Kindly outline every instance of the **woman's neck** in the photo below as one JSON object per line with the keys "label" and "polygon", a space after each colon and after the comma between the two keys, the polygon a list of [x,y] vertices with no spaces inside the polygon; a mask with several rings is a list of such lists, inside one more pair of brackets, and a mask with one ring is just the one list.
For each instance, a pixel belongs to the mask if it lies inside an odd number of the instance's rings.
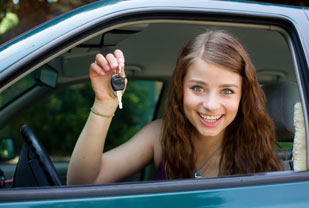
{"label": "woman's neck", "polygon": [[203,137],[200,135],[193,135],[193,140],[195,152],[196,157],[203,156],[207,158],[209,156],[219,148],[222,146],[223,138],[224,135],[222,134],[215,136]]}
{"label": "woman's neck", "polygon": [[223,135],[219,135],[212,137],[203,137],[195,135],[194,134],[193,143],[194,141],[195,159],[196,172],[197,170],[202,176],[207,177],[211,175],[211,177],[217,176],[219,169],[219,164],[221,156],[222,149]]}

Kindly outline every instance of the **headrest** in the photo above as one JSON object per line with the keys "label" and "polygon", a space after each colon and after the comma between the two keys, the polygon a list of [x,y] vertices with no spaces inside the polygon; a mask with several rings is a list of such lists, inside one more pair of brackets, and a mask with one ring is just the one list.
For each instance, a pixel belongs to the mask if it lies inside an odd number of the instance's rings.
{"label": "headrest", "polygon": [[273,84],[268,84],[262,87],[267,97],[267,110],[270,116],[274,122],[276,127],[276,131],[278,139],[278,141],[293,141],[295,128],[294,128],[293,118],[294,114],[294,107],[297,102],[299,102],[299,95],[297,85],[296,83],[288,82],[278,82]]}

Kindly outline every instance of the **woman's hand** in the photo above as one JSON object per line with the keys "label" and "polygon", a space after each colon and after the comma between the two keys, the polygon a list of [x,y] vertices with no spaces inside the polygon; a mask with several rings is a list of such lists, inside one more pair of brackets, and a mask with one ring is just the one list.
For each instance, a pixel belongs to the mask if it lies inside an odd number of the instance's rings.
{"label": "woman's hand", "polygon": [[[117,101],[116,95],[115,97],[113,91],[111,84],[111,78],[115,71],[118,73],[119,71],[119,67],[121,67],[121,71],[120,75],[125,77],[124,64],[125,61],[123,53],[121,50],[118,49],[114,51],[114,54],[108,53],[105,57],[101,54],[97,54],[95,58],[95,62],[90,65],[89,75],[91,80],[92,86],[95,93],[96,100],[99,102],[107,101],[109,100],[113,100]],[[127,78],[125,84],[126,87],[127,82]]]}

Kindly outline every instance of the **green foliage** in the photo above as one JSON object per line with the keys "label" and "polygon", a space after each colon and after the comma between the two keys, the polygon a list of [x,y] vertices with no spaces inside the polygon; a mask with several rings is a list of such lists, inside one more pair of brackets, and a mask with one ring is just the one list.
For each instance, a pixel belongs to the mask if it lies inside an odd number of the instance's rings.
{"label": "green foliage", "polygon": [[293,148],[293,142],[281,142],[279,143],[281,148],[285,150],[292,150]]}
{"label": "green foliage", "polygon": [[0,23],[0,34],[2,34],[6,32],[8,30],[12,28],[16,25],[18,24],[19,20],[17,15],[13,13],[8,12],[5,17],[4,17]]}
{"label": "green foliage", "polygon": [[11,138],[0,137],[0,156],[1,160],[5,160],[14,158],[16,155],[14,154],[16,154],[14,150],[15,150],[14,146],[14,142],[13,141]]}
{"label": "green foliage", "polygon": [[123,97],[123,104],[124,106],[122,110],[118,110],[115,117],[112,122],[111,127],[107,136],[107,139],[105,147],[105,151],[110,149],[123,143],[133,136],[137,131],[151,120],[155,109],[156,99],[153,93],[155,90],[154,82],[148,82],[136,81],[134,82],[129,82],[126,91],[125,95]]}
{"label": "green foliage", "polygon": [[8,0],[0,0],[0,23],[6,15],[6,14],[8,7]]}
{"label": "green foliage", "polygon": [[73,144],[76,140],[87,117],[89,112],[89,107],[91,106],[93,99],[93,94],[89,83],[85,85],[77,85],[54,94],[27,109],[9,124],[4,129],[1,134],[4,135],[10,135],[17,139],[18,146],[20,147],[23,141],[18,130],[24,124],[29,124],[34,130],[48,152],[52,154],[71,154]]}
{"label": "green foliage", "polygon": [[64,13],[68,12],[78,7],[94,2],[95,0],[37,0],[0,0],[0,44],[1,44],[34,27]]}
{"label": "green foliage", "polygon": [[[1,131],[1,135],[11,136],[17,139],[17,144],[20,149],[23,141],[18,130],[24,124],[29,124],[34,130],[48,153],[54,156],[70,156],[79,135],[88,117],[94,98],[94,94],[90,83],[78,84],[62,90],[40,101],[23,112],[3,129]],[[147,123],[152,120],[157,98],[157,87],[156,82],[130,81],[125,94],[123,98],[124,108],[117,111],[108,134],[105,149],[106,151],[126,141],[138,131],[143,126]]]}

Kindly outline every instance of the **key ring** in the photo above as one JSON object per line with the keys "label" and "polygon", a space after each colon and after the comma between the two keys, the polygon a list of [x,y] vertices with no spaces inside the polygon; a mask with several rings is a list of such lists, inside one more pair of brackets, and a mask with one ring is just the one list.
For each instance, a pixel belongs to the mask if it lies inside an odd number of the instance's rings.
{"label": "key ring", "polygon": [[[120,77],[121,75],[120,76],[122,69],[120,63],[118,66],[118,73],[117,73],[117,69],[116,68],[114,74],[115,74],[119,74]],[[121,76],[124,78],[126,79],[126,76]]]}
{"label": "key ring", "polygon": [[[120,74],[122,70],[120,63],[118,66],[118,74]],[[115,69],[115,74],[117,74],[117,69]]]}

